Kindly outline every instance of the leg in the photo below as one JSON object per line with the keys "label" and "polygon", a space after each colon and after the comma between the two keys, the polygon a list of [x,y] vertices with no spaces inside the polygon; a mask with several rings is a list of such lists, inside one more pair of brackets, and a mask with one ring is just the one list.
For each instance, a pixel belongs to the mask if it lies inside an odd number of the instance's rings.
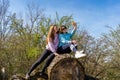
{"label": "leg", "polygon": [[66,44],[62,46],[57,49],[57,53],[62,54],[66,53],[70,53],[71,52],[70,45],[72,44],[68,43],[70,44]]}
{"label": "leg", "polygon": [[55,55],[52,53],[48,58],[46,61],[44,66],[41,72],[40,71],[40,76],[46,79],[48,79],[48,76],[45,72],[46,68],[49,66],[53,59],[54,59]]}
{"label": "leg", "polygon": [[51,54],[50,55],[46,61],[44,66],[42,70],[43,74],[44,73],[46,69],[50,64],[54,58],[55,56],[53,53]]}
{"label": "leg", "polygon": [[42,57],[41,55],[40,57],[31,67],[27,74],[30,75],[31,72],[40,64],[49,56],[52,52],[48,50],[45,50],[43,54],[42,53]]}
{"label": "leg", "polygon": [[77,50],[77,45],[76,44],[72,44],[71,43],[70,48],[73,52],[76,52]]}

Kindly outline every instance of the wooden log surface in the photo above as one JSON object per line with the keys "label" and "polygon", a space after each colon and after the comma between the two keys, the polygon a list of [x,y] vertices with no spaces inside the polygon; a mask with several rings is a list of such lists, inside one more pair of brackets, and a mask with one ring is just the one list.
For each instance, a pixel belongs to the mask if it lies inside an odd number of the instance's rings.
{"label": "wooden log surface", "polygon": [[54,60],[52,62],[48,68],[48,74],[49,80],[84,80],[85,75],[84,71],[84,67],[82,65],[79,61],[69,54],[64,54],[61,56],[56,56]]}
{"label": "wooden log surface", "polygon": [[[64,54],[62,55],[59,57],[60,56],[56,56],[50,65],[47,70],[49,71],[47,71],[48,73],[48,78],[49,76],[48,80],[84,80],[85,76],[84,68],[78,59],[74,58],[72,55],[68,54]],[[46,80],[41,78],[39,76],[39,71],[34,71],[29,80]],[[10,80],[26,80],[25,77],[25,75],[23,74],[15,74],[17,75],[13,75]]]}

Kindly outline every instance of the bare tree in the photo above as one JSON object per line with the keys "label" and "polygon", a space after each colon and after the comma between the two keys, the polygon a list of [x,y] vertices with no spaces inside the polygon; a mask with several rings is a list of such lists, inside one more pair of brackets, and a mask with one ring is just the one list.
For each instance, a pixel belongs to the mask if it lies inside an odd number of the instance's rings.
{"label": "bare tree", "polygon": [[9,14],[8,10],[9,6],[9,0],[0,0],[0,37],[2,40],[6,40],[5,39],[9,32],[9,28],[8,30],[9,26],[8,26],[10,19],[8,17],[8,12]]}
{"label": "bare tree", "polygon": [[38,30],[38,28],[41,21],[42,23],[42,19],[44,19],[44,12],[43,14],[44,10],[45,9],[41,9],[40,6],[33,3],[29,4],[27,6],[27,20],[28,18],[27,23],[29,24],[30,30],[30,34],[32,32],[35,27],[37,27],[37,32]]}

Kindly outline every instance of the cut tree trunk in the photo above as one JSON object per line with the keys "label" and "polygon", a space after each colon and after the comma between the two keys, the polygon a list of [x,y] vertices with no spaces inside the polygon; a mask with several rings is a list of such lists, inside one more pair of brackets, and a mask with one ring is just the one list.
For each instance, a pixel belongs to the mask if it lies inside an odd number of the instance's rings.
{"label": "cut tree trunk", "polygon": [[[85,80],[85,75],[84,68],[78,59],[75,58],[69,54],[64,54],[60,56],[56,56],[48,68],[48,80]],[[31,75],[29,80],[46,80],[41,78],[40,79],[39,72],[40,71],[37,71],[33,72],[33,75]],[[11,80],[26,80],[25,77],[25,75],[23,74],[15,74],[17,75],[13,75],[10,79]],[[87,78],[86,80],[88,80]]]}
{"label": "cut tree trunk", "polygon": [[48,74],[49,80],[84,80],[85,75],[84,68],[80,62],[72,56],[68,54],[64,54],[61,56],[56,56],[54,60],[52,62],[48,68]]}

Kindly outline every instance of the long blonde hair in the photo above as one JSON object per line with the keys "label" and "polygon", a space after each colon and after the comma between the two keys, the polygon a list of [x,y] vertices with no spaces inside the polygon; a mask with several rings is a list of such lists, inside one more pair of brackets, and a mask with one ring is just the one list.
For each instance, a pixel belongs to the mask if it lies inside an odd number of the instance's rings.
{"label": "long blonde hair", "polygon": [[52,25],[52,27],[51,25],[47,36],[46,42],[48,45],[49,40],[51,42],[53,42],[53,41],[55,37],[54,35],[55,33],[54,27],[56,27],[56,25]]}

